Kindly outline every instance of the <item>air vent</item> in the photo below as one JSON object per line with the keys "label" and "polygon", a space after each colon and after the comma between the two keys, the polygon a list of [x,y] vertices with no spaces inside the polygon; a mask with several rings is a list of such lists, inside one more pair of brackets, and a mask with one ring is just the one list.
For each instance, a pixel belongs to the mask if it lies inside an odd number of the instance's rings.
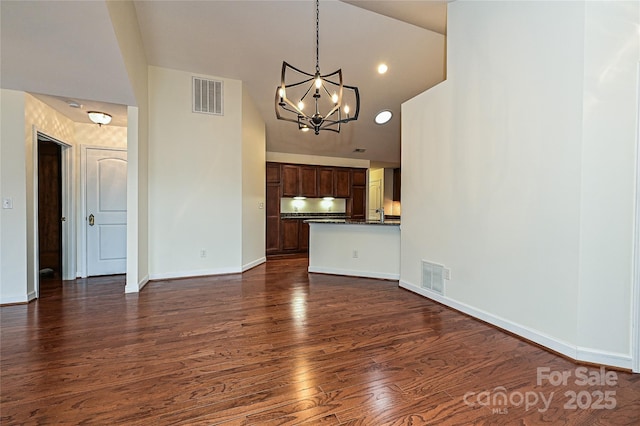
{"label": "air vent", "polygon": [[444,294],[444,267],[445,266],[429,262],[422,260],[422,278],[421,287],[432,291],[442,295]]}
{"label": "air vent", "polygon": [[193,112],[198,113],[203,113],[217,115],[223,115],[223,82],[221,81],[209,80],[193,77]]}
{"label": "air vent", "polygon": [[355,148],[353,152],[358,153],[363,153],[367,150],[363,148]]}

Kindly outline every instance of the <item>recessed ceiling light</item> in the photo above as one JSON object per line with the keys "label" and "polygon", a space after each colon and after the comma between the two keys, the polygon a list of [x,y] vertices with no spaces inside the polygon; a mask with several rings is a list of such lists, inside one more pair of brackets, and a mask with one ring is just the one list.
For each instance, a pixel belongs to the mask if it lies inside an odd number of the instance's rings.
{"label": "recessed ceiling light", "polygon": [[385,124],[391,119],[393,114],[390,110],[382,110],[377,114],[375,118],[375,122],[380,125]]}
{"label": "recessed ceiling light", "polygon": [[69,107],[76,108],[81,108],[82,106],[81,104],[76,101],[70,100],[68,100],[67,103]]}
{"label": "recessed ceiling light", "polygon": [[387,72],[388,68],[388,66],[386,64],[382,63],[378,66],[377,70],[379,74],[385,74]]}

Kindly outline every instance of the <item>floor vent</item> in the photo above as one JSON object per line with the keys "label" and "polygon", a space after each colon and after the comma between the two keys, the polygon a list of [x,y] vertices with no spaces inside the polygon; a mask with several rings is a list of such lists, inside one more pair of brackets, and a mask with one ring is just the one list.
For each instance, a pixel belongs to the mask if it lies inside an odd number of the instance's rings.
{"label": "floor vent", "polygon": [[209,80],[196,77],[193,77],[193,112],[198,113],[203,113],[217,115],[223,115],[223,81]]}
{"label": "floor vent", "polygon": [[441,295],[444,295],[444,267],[445,266],[429,262],[422,260],[422,276],[421,287],[432,291]]}

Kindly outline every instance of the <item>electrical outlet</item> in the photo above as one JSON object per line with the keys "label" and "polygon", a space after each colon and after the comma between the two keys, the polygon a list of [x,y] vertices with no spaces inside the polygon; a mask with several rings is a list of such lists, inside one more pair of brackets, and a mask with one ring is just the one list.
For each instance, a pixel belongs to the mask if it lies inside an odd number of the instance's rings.
{"label": "electrical outlet", "polygon": [[200,252],[200,257],[202,258],[206,258],[207,256],[207,250],[205,249],[201,249]]}
{"label": "electrical outlet", "polygon": [[444,274],[443,278],[446,280],[450,280],[451,278],[451,273],[450,269],[446,268],[444,268]]}
{"label": "electrical outlet", "polygon": [[358,250],[356,250],[354,249],[352,253],[352,257],[354,258],[358,258]]}

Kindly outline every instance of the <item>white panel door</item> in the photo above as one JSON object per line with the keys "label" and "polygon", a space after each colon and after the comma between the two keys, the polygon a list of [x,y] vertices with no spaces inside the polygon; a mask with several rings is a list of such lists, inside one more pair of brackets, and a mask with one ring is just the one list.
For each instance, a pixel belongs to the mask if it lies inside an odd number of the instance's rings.
{"label": "white panel door", "polygon": [[126,273],[126,211],[127,152],[122,150],[104,149],[87,149],[86,160],[86,208],[87,248],[87,274],[90,276]]}
{"label": "white panel door", "polygon": [[369,205],[368,220],[380,220],[380,214],[378,210],[382,207],[382,190],[381,179],[370,181],[369,190]]}

